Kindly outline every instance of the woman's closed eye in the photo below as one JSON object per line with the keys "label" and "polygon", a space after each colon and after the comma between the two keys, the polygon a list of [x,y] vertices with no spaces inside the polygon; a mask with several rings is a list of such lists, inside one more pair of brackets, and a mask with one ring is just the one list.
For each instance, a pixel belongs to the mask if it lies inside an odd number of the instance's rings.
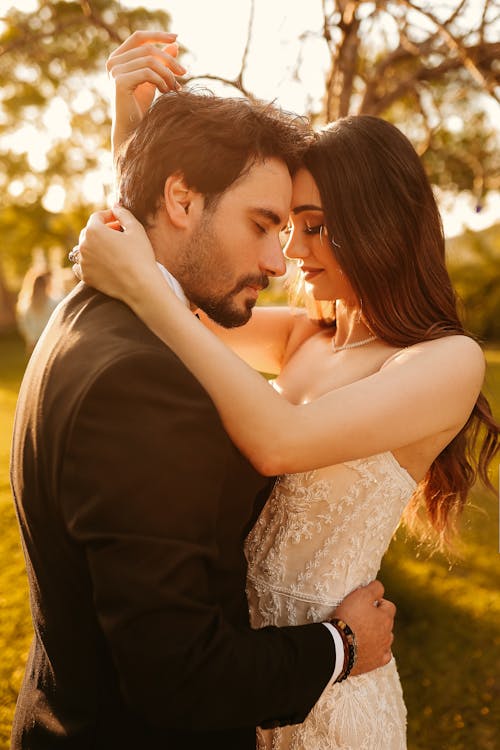
{"label": "woman's closed eye", "polygon": [[304,234],[314,235],[318,234],[321,235],[326,232],[326,226],[322,223],[315,225],[311,226],[306,224],[304,230]]}

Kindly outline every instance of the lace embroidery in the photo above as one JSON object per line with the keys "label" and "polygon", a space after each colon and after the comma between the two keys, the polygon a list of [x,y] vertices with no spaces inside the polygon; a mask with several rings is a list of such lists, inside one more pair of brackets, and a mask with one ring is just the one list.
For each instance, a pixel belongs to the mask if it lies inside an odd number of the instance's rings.
{"label": "lace embroidery", "polygon": [[[308,472],[283,476],[277,482],[272,494],[246,541],[245,547],[248,563],[247,593],[252,627],[295,625],[324,620],[350,591],[373,580],[407,503],[417,485],[389,452],[368,458]],[[396,667],[393,661],[385,667],[327,688],[303,724],[258,732],[258,748],[270,750],[402,750],[406,747],[405,734],[406,712]]]}

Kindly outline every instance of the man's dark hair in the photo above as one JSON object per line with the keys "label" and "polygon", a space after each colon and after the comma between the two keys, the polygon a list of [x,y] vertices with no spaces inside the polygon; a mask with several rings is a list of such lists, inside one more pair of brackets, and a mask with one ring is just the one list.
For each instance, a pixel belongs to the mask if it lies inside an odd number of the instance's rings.
{"label": "man's dark hair", "polygon": [[169,175],[179,172],[183,174],[188,186],[205,196],[206,205],[214,202],[231,184],[257,161],[275,157],[285,162],[291,174],[295,171],[312,134],[306,119],[282,110],[272,104],[252,102],[242,98],[220,98],[208,92],[195,92],[183,91],[164,94],[157,99],[132,136],[119,160],[120,188],[120,202],[135,214],[138,220],[145,224],[160,206],[165,182]]}

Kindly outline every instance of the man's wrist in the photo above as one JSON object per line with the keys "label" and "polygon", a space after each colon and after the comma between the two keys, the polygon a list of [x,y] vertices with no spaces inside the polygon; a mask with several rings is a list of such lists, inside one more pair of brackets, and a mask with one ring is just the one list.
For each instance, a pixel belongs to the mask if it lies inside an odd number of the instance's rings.
{"label": "man's wrist", "polygon": [[335,629],[342,639],[344,650],[344,662],[341,671],[334,682],[340,682],[346,679],[354,667],[356,661],[357,649],[355,634],[346,622],[338,618],[333,618],[327,622]]}

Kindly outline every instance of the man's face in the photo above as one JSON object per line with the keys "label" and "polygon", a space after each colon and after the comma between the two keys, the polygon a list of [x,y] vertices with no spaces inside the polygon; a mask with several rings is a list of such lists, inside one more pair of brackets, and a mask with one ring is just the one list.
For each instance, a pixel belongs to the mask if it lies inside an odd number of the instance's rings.
{"label": "man's face", "polygon": [[248,321],[260,291],[268,285],[268,276],[284,275],[286,268],[279,233],[287,222],[292,190],[291,179],[286,165],[278,159],[270,159],[253,165],[248,173],[227,190],[213,207],[205,208],[197,225],[184,246],[180,248],[174,273],[190,301],[206,312],[213,320],[226,327],[240,326]]}

